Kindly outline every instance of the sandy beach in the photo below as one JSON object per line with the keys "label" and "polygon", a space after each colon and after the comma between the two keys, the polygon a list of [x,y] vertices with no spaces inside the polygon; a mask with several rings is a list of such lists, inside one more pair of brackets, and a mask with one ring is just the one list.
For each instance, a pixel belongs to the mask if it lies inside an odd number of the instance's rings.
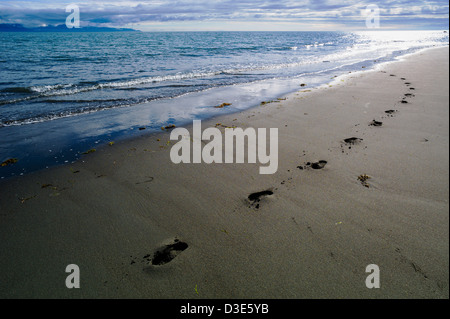
{"label": "sandy beach", "polygon": [[[57,167],[0,182],[0,272],[0,298],[365,298],[449,298],[449,91],[448,86],[449,52],[447,47],[422,51],[376,69],[329,80],[331,85],[317,89],[299,86],[299,91],[279,99],[239,113],[225,115],[202,122],[202,128],[217,127],[224,131],[225,127],[278,128],[278,171],[271,175],[259,175],[259,164],[173,164],[169,155],[174,142],[169,140],[170,130],[150,134],[143,131],[140,138],[103,146],[74,164]],[[66,289],[66,267],[75,263],[80,269],[80,289]],[[368,264],[377,264],[380,270],[380,288],[368,289],[365,284]],[[252,193],[267,191],[259,198],[249,197]],[[324,163],[314,170],[312,163]],[[165,261],[164,254],[175,258]]]}

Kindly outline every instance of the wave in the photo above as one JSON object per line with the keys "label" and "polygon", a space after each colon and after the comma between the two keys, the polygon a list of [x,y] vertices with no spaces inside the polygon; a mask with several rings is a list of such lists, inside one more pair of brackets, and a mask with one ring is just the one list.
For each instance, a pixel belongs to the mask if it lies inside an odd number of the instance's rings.
{"label": "wave", "polygon": [[68,100],[60,99],[44,99],[38,102],[51,103],[49,104],[65,103],[106,103],[115,102],[113,103],[120,102],[127,102],[130,100],[128,99],[79,99],[66,99]]}
{"label": "wave", "polygon": [[314,47],[315,48],[325,46],[325,43],[320,43],[316,42],[313,44],[306,44],[304,47],[309,50],[310,49]]}
{"label": "wave", "polygon": [[37,94],[25,97],[8,100],[0,101],[0,105],[13,104],[25,101],[47,97],[64,96],[104,89],[138,89],[137,87],[142,85],[168,81],[178,81],[182,80],[215,76],[224,73],[221,71],[217,71],[213,72],[196,72],[162,76],[148,77],[122,81],[101,83],[99,82],[81,82],[77,84],[62,84],[27,87],[4,88],[0,92],[19,93],[37,93]]}
{"label": "wave", "polygon": [[73,84],[57,84],[55,85],[50,85],[38,86],[34,86],[30,87],[31,92],[42,93],[50,92],[55,90],[69,88],[69,87],[73,87]]}
{"label": "wave", "polygon": [[42,114],[26,118],[13,120],[0,120],[0,127],[16,126],[23,125],[33,124],[38,123],[60,119],[70,117],[93,113],[110,109],[125,107],[131,106],[133,104],[114,104],[116,105],[104,106],[99,106],[90,108],[88,107],[72,110],[64,111],[56,113]]}
{"label": "wave", "polygon": [[9,87],[11,88],[7,88],[0,90],[0,92],[9,93],[33,93],[33,90],[29,87]]}

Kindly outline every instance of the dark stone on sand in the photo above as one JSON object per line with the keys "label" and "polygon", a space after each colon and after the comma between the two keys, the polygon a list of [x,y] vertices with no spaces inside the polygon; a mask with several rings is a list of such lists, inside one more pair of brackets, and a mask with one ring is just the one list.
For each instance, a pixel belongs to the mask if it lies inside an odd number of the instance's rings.
{"label": "dark stone on sand", "polygon": [[223,103],[217,106],[214,107],[216,108],[224,108],[222,107],[233,105],[230,103]]}
{"label": "dark stone on sand", "polygon": [[174,129],[176,126],[173,124],[169,124],[171,125],[161,127],[162,130],[167,130]]}
{"label": "dark stone on sand", "polygon": [[2,167],[5,166],[11,165],[17,163],[18,161],[18,159],[16,158],[11,158],[9,159],[8,159],[2,162],[1,165]]}

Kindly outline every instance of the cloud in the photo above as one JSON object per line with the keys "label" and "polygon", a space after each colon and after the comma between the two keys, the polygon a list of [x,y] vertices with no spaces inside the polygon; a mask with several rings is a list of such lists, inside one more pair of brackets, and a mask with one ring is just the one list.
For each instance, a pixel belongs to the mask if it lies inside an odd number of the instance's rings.
{"label": "cloud", "polygon": [[[77,4],[80,8],[82,26],[92,25],[99,26],[129,26],[144,27],[153,23],[212,22],[228,24],[224,22],[245,23],[278,23],[306,25],[313,22],[322,26],[340,26],[344,28],[360,28],[364,26],[365,17],[361,14],[371,2],[366,0],[361,1],[355,0],[346,1],[336,0],[244,0],[240,1],[222,0],[170,0],[130,1],[114,0],[92,1],[83,0],[77,1],[40,0],[36,1],[7,1],[0,2],[0,23],[19,23],[29,26],[63,24],[68,14],[64,11],[66,6],[71,3]],[[448,17],[449,7],[448,2],[440,0],[434,1],[399,1],[385,0],[376,2],[380,9],[382,23],[388,26],[407,25],[411,28],[448,28]]]}

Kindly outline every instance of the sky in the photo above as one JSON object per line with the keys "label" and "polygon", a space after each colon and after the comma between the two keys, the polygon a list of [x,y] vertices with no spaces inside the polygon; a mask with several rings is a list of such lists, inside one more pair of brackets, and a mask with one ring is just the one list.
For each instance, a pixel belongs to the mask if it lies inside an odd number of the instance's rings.
{"label": "sky", "polygon": [[385,0],[376,2],[365,0],[358,1],[324,0],[244,0],[237,1],[225,0],[162,0],[134,1],[112,0],[92,1],[82,0],[78,1],[48,0],[22,1],[0,0],[0,23],[17,23],[29,27],[64,24],[69,13],[66,12],[66,5],[75,4],[79,7],[81,26],[127,27],[143,31],[336,31],[346,31],[363,30],[367,28],[368,13],[376,13],[366,9],[370,5],[377,5],[379,10],[379,30],[447,30],[449,23],[449,7],[448,0],[424,1],[399,1]]}

